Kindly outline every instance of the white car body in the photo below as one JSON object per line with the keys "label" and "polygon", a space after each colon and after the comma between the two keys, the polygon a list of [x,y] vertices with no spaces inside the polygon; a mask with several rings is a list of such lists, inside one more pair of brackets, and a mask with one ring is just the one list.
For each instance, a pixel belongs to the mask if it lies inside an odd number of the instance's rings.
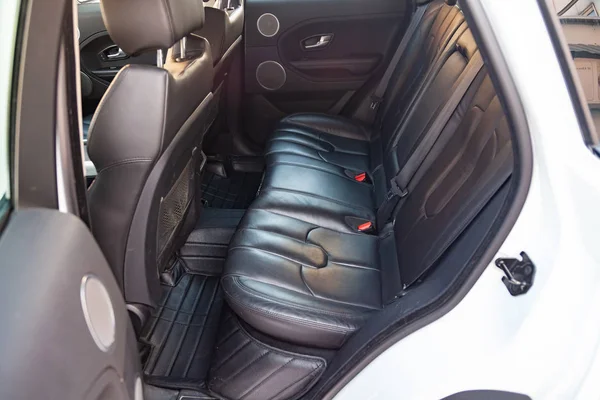
{"label": "white car body", "polygon": [[384,352],[363,370],[336,396],[337,400],[397,399],[433,399],[440,399],[458,392],[486,389],[523,393],[534,399],[600,399],[600,245],[598,230],[600,226],[600,160],[586,147],[559,63],[537,2],[533,0],[480,0],[508,66],[527,117],[533,149],[533,174],[526,202],[517,222],[496,257],[517,257],[524,250],[536,265],[535,283],[526,295],[512,297],[502,282],[503,272],[491,263],[461,303],[440,319],[403,339]]}

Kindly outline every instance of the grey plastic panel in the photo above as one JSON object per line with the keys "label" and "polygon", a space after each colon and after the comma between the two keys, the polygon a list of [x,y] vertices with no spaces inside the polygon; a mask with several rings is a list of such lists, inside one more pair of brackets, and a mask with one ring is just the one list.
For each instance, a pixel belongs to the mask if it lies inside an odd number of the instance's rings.
{"label": "grey plastic panel", "polygon": [[[124,301],[109,267],[87,227],[77,217],[51,210],[31,209],[13,213],[0,239],[0,347],[2,351],[2,361],[0,369],[0,399],[134,399],[135,383],[141,372],[137,352],[137,346]],[[113,329],[114,341],[104,336],[102,343],[108,348],[101,349],[90,332],[84,311],[82,285],[85,277],[93,277],[95,290],[86,297],[88,313],[106,312],[106,296],[97,294],[98,282],[104,287],[113,308],[114,327],[98,325],[111,320],[109,314],[91,315],[99,334],[105,335]]]}

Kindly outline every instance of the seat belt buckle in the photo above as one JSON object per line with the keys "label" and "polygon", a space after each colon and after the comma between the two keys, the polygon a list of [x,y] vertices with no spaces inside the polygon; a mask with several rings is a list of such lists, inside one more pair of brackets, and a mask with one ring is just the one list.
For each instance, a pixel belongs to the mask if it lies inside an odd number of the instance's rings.
{"label": "seat belt buckle", "polygon": [[370,109],[376,112],[382,102],[384,100],[380,97],[376,96],[371,96],[371,100]]}
{"label": "seat belt buckle", "polygon": [[370,233],[374,232],[375,228],[373,223],[370,221],[368,221],[358,225],[357,229],[359,232],[366,233]]}
{"label": "seat belt buckle", "polygon": [[391,179],[390,184],[391,186],[389,191],[388,192],[387,196],[388,200],[396,196],[400,198],[405,198],[408,194],[408,190],[405,188],[401,188],[395,179]]}
{"label": "seat belt buckle", "polygon": [[355,181],[360,182],[366,182],[368,177],[367,176],[366,172],[362,172],[357,174],[354,176]]}

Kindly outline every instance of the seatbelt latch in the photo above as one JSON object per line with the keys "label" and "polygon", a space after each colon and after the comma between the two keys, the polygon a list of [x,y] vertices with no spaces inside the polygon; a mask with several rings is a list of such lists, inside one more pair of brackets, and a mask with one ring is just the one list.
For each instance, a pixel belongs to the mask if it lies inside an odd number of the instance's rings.
{"label": "seatbelt latch", "polygon": [[396,196],[401,199],[402,198],[406,197],[408,194],[408,190],[405,188],[401,188],[399,184],[397,182],[395,178],[392,178],[390,182],[390,189],[387,194],[388,200]]}
{"label": "seatbelt latch", "polygon": [[370,221],[368,221],[359,225],[358,224],[357,230],[360,232],[366,233],[371,232],[374,228],[373,223]]}
{"label": "seatbelt latch", "polygon": [[374,95],[372,97],[371,95],[371,100],[370,109],[376,112],[379,107],[383,100],[384,99],[378,96]]}
{"label": "seatbelt latch", "polygon": [[355,175],[354,178],[357,182],[365,182],[367,180],[367,176],[366,172],[362,172],[360,173]]}

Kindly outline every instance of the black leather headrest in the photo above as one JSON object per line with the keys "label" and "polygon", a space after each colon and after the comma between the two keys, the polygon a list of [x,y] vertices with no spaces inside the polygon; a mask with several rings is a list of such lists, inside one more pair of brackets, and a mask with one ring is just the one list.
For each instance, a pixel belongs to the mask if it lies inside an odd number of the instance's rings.
{"label": "black leather headrest", "polygon": [[169,48],[178,41],[192,32],[201,28],[204,23],[204,8],[202,0],[101,0],[102,16],[107,29],[113,41],[125,52],[131,55],[159,49]]}

